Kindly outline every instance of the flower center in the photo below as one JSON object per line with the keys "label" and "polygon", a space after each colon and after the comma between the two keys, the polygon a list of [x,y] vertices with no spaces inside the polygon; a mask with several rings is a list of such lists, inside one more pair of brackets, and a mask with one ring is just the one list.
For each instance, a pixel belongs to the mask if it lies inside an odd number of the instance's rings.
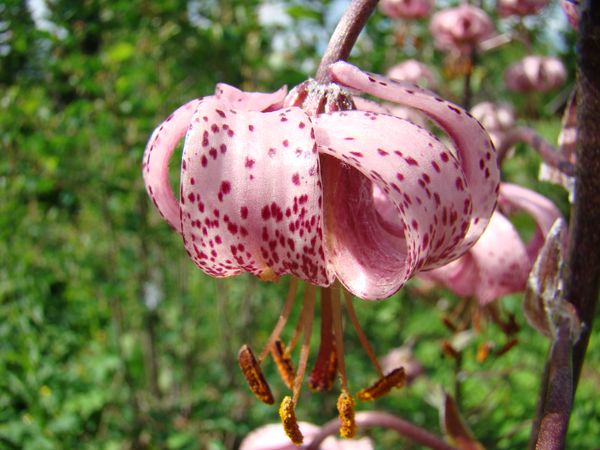
{"label": "flower center", "polygon": [[[404,369],[400,367],[384,375],[376,356],[361,327],[352,304],[352,295],[336,283],[332,287],[320,288],[321,320],[319,350],[312,370],[309,377],[309,386],[313,392],[330,391],[335,383],[336,376],[339,376],[341,391],[338,398],[337,407],[340,419],[340,436],[349,438],[354,436],[356,428],[354,420],[354,399],[350,392],[345,366],[341,297],[343,297],[346,311],[361,343],[378,375],[377,381],[372,385],[357,392],[356,397],[364,401],[374,400],[386,394],[395,387],[403,387],[406,378]],[[282,380],[291,391],[291,396],[285,396],[279,408],[279,412],[285,432],[295,444],[301,444],[303,440],[298,424],[295,412],[308,363],[316,298],[316,287],[310,284],[306,285],[299,319],[289,343],[285,345],[281,338],[281,334],[293,309],[299,280],[292,278],[287,296],[279,318],[261,353],[256,358],[248,345],[242,346],[238,355],[238,362],[250,388],[257,398],[267,404],[274,404],[274,397],[261,369],[261,365],[270,354],[277,367]],[[297,369],[295,369],[290,355],[301,338],[302,339]]]}

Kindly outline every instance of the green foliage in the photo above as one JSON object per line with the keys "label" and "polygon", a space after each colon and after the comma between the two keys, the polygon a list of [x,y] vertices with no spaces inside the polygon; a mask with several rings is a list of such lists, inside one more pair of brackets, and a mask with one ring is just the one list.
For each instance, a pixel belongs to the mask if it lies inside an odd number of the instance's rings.
{"label": "green foliage", "polygon": [[[0,5],[0,138],[3,154],[0,165],[0,449],[232,449],[252,429],[277,419],[276,409],[255,403],[237,367],[236,352],[244,341],[259,347],[265,342],[282,306],[287,281],[267,286],[250,277],[216,281],[200,273],[187,258],[180,241],[151,208],[141,181],[140,162],[144,146],[154,126],[177,106],[193,97],[210,94],[216,82],[227,82],[245,89],[267,90],[302,81],[315,67],[332,26],[333,2],[285,1],[288,24],[260,24],[258,0],[196,1],[49,0],[45,26],[36,26],[25,1],[9,0]],[[505,299],[502,307],[518,315],[520,345],[502,357],[477,364],[474,356],[478,345],[489,340],[502,345],[506,337],[493,324],[474,334],[462,358],[462,403],[464,415],[480,440],[490,448],[523,448],[526,444],[547,342],[523,322],[518,296]],[[410,340],[426,372],[411,387],[375,402],[374,408],[386,409],[439,433],[438,417],[430,395],[437,384],[453,391],[456,364],[440,350],[440,342],[451,335],[440,322],[449,305],[458,301],[441,290],[422,291],[416,283],[388,301],[379,303],[355,302],[360,319],[379,355]],[[445,57],[432,49],[425,22],[410,25],[414,44],[399,45],[394,23],[376,14],[352,56],[366,68],[382,71],[402,58],[420,56],[441,67]],[[597,329],[592,336],[589,358],[579,388],[569,438],[571,448],[591,448],[600,440],[599,405],[594,401],[600,363]],[[505,97],[500,70],[525,51],[517,43],[482,57],[474,81],[478,99]],[[507,179],[549,192],[567,210],[565,195],[535,181],[539,160],[525,147],[505,167]],[[300,418],[321,424],[334,417],[336,394],[315,397],[304,390],[298,411]],[[375,375],[354,335],[347,333],[348,361],[352,390],[372,381]],[[533,123],[554,141],[560,121],[544,107],[552,97],[535,98]],[[379,448],[397,448],[399,438],[390,431],[373,430]],[[456,99],[460,97],[458,80],[445,78],[443,94]],[[285,392],[282,382],[272,382],[278,398]],[[275,367],[267,362],[267,378],[276,380]],[[518,107],[527,107],[526,101],[511,95]],[[418,448],[405,441],[404,448]],[[573,61],[572,48],[565,53]]]}

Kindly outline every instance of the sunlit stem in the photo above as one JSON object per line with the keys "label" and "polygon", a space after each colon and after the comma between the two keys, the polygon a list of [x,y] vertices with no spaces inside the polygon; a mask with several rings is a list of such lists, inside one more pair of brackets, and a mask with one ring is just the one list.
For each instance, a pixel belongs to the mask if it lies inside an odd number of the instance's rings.
{"label": "sunlit stem", "polygon": [[311,332],[314,315],[315,293],[315,285],[308,284],[306,288],[301,316],[301,321],[303,325],[303,340],[301,348],[298,368],[294,382],[292,400],[295,405],[297,403],[302,385],[303,380],[307,365],[310,347]]}
{"label": "sunlit stem", "polygon": [[333,323],[335,342],[338,361],[338,368],[341,380],[342,391],[348,391],[347,381],[347,377],[345,365],[343,334],[343,328],[342,324],[339,285],[335,284],[331,289],[332,293],[332,309]]}
{"label": "sunlit stem", "polygon": [[287,321],[292,310],[296,294],[298,282],[296,278],[292,277],[290,283],[288,292],[283,309],[273,330],[266,344],[260,354],[258,359],[259,363],[262,363],[270,351],[277,339],[279,339],[281,333]]}
{"label": "sunlit stem", "polygon": [[355,329],[360,342],[367,354],[369,358],[375,367],[378,373],[379,377],[384,377],[383,371],[375,354],[364,332],[361,327],[357,316],[352,303],[352,297],[350,293],[344,289],[343,290],[348,314],[353,325]]}

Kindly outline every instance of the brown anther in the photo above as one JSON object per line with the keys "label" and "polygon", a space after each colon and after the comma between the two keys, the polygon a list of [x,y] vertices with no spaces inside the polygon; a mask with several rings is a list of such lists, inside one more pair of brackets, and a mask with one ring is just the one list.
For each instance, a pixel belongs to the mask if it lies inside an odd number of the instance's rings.
{"label": "brown anther", "polygon": [[476,355],[476,360],[478,363],[482,363],[486,361],[489,355],[492,348],[492,344],[489,342],[482,342],[478,347]]}
{"label": "brown anther", "polygon": [[285,396],[279,408],[279,413],[285,433],[295,445],[299,445],[303,443],[303,436],[300,430],[298,422],[295,413],[295,404],[290,396]]}
{"label": "brown anther", "polygon": [[404,386],[406,381],[406,375],[404,367],[400,367],[393,370],[375,382],[374,384],[367,388],[362,389],[357,393],[357,397],[361,400],[366,401],[374,400],[383,396],[390,392],[394,388],[400,388]]}
{"label": "brown anther", "polygon": [[459,352],[455,349],[449,341],[445,340],[441,342],[441,345],[442,351],[448,356],[454,359],[458,358],[460,356]]}
{"label": "brown anther", "polygon": [[292,361],[281,340],[277,339],[274,343],[271,349],[271,353],[283,381],[289,389],[293,389],[295,373]]}
{"label": "brown anther", "polygon": [[252,351],[248,345],[244,344],[240,349],[238,353],[238,363],[244,376],[246,379],[251,390],[259,400],[267,404],[274,404],[274,398],[260,367]]}
{"label": "brown anther", "polygon": [[499,357],[505,354],[506,353],[518,344],[518,340],[515,338],[509,341],[496,351],[496,356]]}
{"label": "brown anther", "polygon": [[350,394],[344,389],[337,400],[337,407],[339,415],[340,425],[340,436],[344,438],[350,438],[354,437],[356,433],[356,429],[354,405],[354,400]]}
{"label": "brown anther", "polygon": [[458,331],[457,328],[457,327],[450,318],[446,317],[445,317],[443,318],[442,319],[442,323],[453,333]]}

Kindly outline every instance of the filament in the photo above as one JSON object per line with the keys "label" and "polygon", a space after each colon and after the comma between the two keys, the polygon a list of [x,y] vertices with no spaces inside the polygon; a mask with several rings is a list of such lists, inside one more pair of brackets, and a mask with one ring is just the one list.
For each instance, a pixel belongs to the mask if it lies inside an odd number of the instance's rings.
{"label": "filament", "polygon": [[303,325],[303,342],[301,347],[298,368],[294,382],[292,400],[294,405],[297,403],[307,365],[310,347],[310,342],[313,318],[314,316],[315,290],[315,285],[307,285],[304,298],[304,302],[301,315],[301,321]]}

